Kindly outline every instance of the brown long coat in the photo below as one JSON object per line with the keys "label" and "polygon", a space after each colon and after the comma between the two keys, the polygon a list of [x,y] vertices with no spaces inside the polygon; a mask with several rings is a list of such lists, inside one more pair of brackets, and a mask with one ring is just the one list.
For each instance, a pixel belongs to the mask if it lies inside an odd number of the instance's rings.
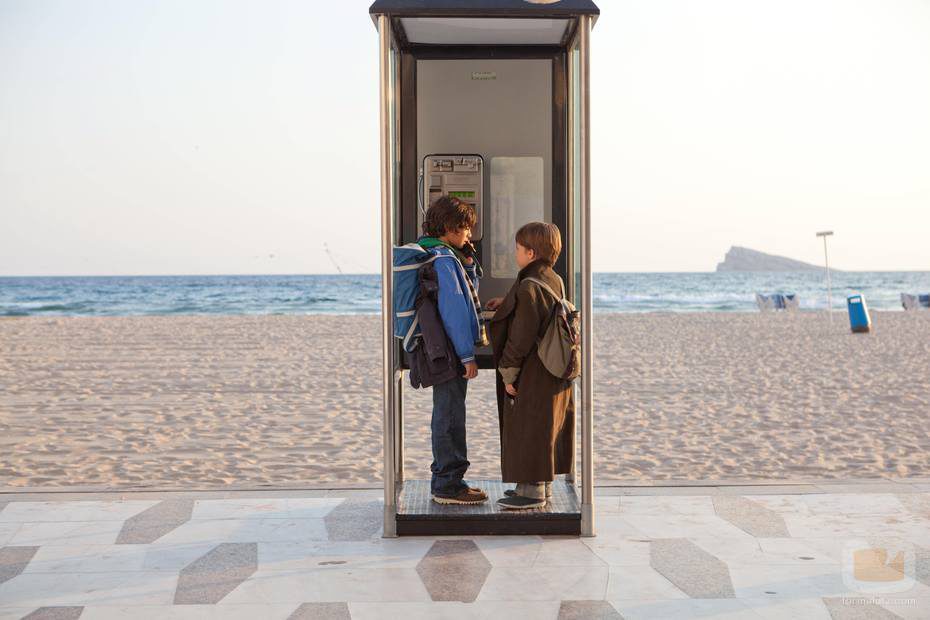
{"label": "brown long coat", "polygon": [[[527,276],[546,282],[555,292],[562,292],[562,281],[545,262],[535,261],[521,270],[515,283],[490,322],[490,332],[497,378],[497,395],[500,425],[502,478],[504,482],[533,482],[552,481],[557,474],[570,473],[573,464],[574,408],[571,384],[550,374],[541,363],[536,351],[536,342],[544,323],[548,320],[554,299],[537,284],[523,281]],[[516,381],[517,395],[512,401],[506,393],[502,374],[511,375],[519,373]]]}

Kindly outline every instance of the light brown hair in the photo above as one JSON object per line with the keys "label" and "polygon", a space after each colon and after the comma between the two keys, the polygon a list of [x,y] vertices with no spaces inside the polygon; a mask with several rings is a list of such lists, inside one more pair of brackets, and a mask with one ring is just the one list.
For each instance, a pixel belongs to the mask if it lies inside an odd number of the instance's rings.
{"label": "light brown hair", "polygon": [[554,224],[542,222],[531,222],[521,227],[516,233],[515,242],[526,248],[534,251],[536,259],[545,261],[550,267],[554,265],[560,254],[562,247],[561,234],[559,228]]}

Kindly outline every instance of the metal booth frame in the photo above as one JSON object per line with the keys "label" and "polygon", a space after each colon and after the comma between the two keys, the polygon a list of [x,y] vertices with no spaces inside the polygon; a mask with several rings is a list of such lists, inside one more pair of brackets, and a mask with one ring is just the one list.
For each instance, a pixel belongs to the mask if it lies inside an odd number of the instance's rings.
{"label": "metal booth frame", "polygon": [[[384,537],[396,537],[398,490],[404,479],[403,392],[404,371],[400,359],[401,352],[393,337],[393,292],[392,249],[405,237],[416,233],[415,225],[401,220],[399,205],[414,192],[402,162],[416,158],[415,144],[402,138],[410,107],[416,105],[415,93],[403,88],[403,80],[419,57],[440,58],[477,57],[473,54],[491,53],[495,57],[506,57],[506,50],[481,46],[413,46],[406,41],[399,20],[403,10],[380,11],[378,6],[392,4],[381,0],[373,5],[370,12],[378,31],[381,209],[382,345],[384,509]],[[581,312],[582,342],[582,374],[575,386],[581,432],[580,468],[568,478],[581,488],[581,536],[595,536],[593,428],[593,339],[590,181],[590,36],[598,11],[572,13],[563,7],[550,13],[561,18],[570,17],[573,22],[560,46],[520,46],[519,57],[553,58],[555,76],[560,70],[566,85],[564,102],[557,100],[553,123],[565,122],[567,131],[553,132],[553,171],[553,191],[565,196],[565,246],[572,249],[563,253],[562,261],[569,295]],[[436,17],[546,17],[537,7],[531,16],[517,9],[490,14],[486,11],[445,11],[438,6]],[[553,200],[553,215],[559,206]],[[440,0],[437,5],[450,5]]]}

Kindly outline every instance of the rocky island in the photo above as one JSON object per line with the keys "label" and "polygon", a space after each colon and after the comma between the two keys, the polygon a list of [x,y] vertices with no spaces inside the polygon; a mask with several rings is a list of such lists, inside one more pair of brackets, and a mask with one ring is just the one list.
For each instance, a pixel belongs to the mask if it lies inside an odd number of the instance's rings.
{"label": "rocky island", "polygon": [[733,246],[727,252],[722,263],[717,263],[716,272],[752,271],[822,271],[823,267],[784,257],[769,254],[743,247]]}

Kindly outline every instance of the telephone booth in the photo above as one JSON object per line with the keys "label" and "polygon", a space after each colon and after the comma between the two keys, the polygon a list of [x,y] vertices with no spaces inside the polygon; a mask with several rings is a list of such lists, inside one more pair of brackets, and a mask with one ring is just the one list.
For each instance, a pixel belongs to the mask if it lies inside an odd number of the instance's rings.
{"label": "telephone booth", "polygon": [[[384,535],[568,534],[594,536],[592,406],[593,402],[589,112],[590,34],[600,11],[591,0],[375,0],[369,11],[379,33],[380,95],[384,488]],[[431,501],[429,480],[404,476],[404,414],[405,356],[393,333],[392,247],[417,240],[426,207],[443,194],[471,203],[479,216],[472,238],[485,273],[479,289],[483,299],[505,295],[519,271],[513,260],[514,233],[525,222],[538,220],[556,223],[563,233],[563,250],[555,268],[566,284],[566,294],[582,315],[582,374],[575,384],[575,427],[582,437],[573,472],[554,481],[552,499],[545,508],[526,511],[502,511],[495,503],[505,489],[500,481],[474,481],[489,493],[489,501],[481,506],[441,505]],[[477,351],[481,372],[494,372],[489,348]],[[429,478],[426,462],[417,477]]]}

